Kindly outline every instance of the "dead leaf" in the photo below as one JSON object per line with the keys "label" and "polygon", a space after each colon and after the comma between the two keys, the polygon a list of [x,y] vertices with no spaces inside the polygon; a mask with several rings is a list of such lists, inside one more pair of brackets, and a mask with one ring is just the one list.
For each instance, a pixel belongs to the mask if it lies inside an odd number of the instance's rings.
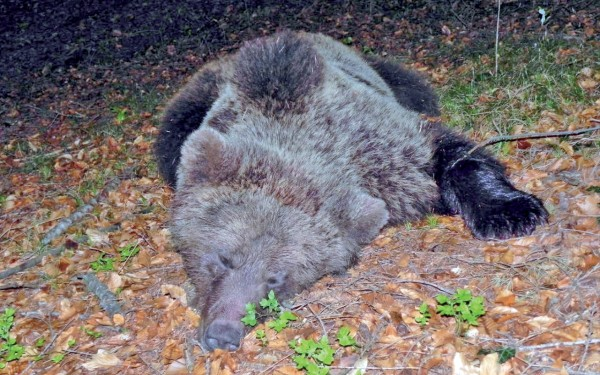
{"label": "dead leaf", "polygon": [[552,324],[554,324],[557,320],[548,316],[539,316],[528,320],[526,323],[528,325],[534,329],[541,330],[546,330],[550,328]]}
{"label": "dead leaf", "polygon": [[170,338],[166,340],[165,346],[161,354],[163,360],[167,360],[169,362],[183,357],[183,349],[181,344],[178,340]]}
{"label": "dead leaf", "polygon": [[125,319],[123,315],[119,314],[114,314],[112,318],[115,326],[121,326],[125,323]]}
{"label": "dead leaf", "polygon": [[88,228],[85,232],[88,237],[88,242],[92,245],[97,246],[106,245],[110,243],[109,237],[107,233],[94,229],[90,228]]}
{"label": "dead leaf", "polygon": [[479,375],[480,373],[478,368],[468,362],[464,354],[460,353],[455,353],[452,364],[452,375]]}
{"label": "dead leaf", "polygon": [[583,78],[585,79],[580,79],[578,82],[578,84],[582,89],[587,90],[591,90],[595,88],[598,84],[598,82],[593,79],[589,78]]}
{"label": "dead leaf", "polygon": [[181,360],[177,360],[170,363],[167,367],[165,371],[165,375],[188,375],[188,370],[186,366],[185,361]]}
{"label": "dead leaf", "polygon": [[107,279],[106,284],[110,291],[114,292],[118,291],[116,290],[123,287],[123,280],[121,276],[116,272],[111,272],[110,271],[108,281]]}
{"label": "dead leaf", "polygon": [[187,306],[187,295],[185,291],[182,287],[174,285],[169,284],[165,284],[161,286],[161,293],[165,295],[168,295],[175,299],[179,300],[183,306]]}
{"label": "dead leaf", "polygon": [[110,353],[103,349],[98,349],[97,353],[93,355],[91,360],[82,364],[82,367],[89,371],[100,369],[106,369],[117,366],[121,364],[121,360],[114,354]]}
{"label": "dead leaf", "polygon": [[446,344],[454,342],[455,338],[456,337],[454,333],[449,331],[450,330],[441,330],[436,332],[435,331],[432,335],[433,343],[434,346],[442,346]]}

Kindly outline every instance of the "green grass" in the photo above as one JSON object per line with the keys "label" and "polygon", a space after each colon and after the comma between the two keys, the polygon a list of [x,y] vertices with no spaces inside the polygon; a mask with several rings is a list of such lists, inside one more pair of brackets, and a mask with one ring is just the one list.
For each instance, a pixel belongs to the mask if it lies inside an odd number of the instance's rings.
{"label": "green grass", "polygon": [[[562,113],[563,107],[575,104],[590,105],[596,98],[583,90],[577,84],[578,74],[584,66],[594,68],[600,58],[600,52],[586,45],[569,45],[563,41],[550,40],[542,42],[504,41],[499,50],[499,76],[494,76],[494,51],[490,50],[476,55],[467,56],[467,68],[460,74],[453,75],[441,91],[441,104],[449,126],[465,129],[495,128],[499,134],[510,134],[516,125],[523,125],[526,129],[533,126],[539,119],[543,110]],[[560,50],[576,49],[578,52],[561,57]]]}

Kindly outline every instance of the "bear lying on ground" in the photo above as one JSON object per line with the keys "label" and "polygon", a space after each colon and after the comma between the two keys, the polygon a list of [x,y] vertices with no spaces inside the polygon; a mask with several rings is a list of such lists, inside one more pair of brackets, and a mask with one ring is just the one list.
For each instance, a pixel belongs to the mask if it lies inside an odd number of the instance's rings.
{"label": "bear lying on ground", "polygon": [[360,248],[373,240],[383,227],[421,218],[428,213],[460,214],[476,238],[488,239],[527,235],[548,218],[540,199],[512,187],[499,163],[482,150],[467,154],[474,144],[439,124],[422,119],[419,113],[438,115],[436,94],[417,75],[393,63],[378,59],[366,59],[325,35],[287,32],[249,42],[238,53],[204,66],[174,98],[166,110],[156,149],[161,175],[175,188],[171,227],[174,246],[181,253],[185,268],[198,293],[194,304],[202,313],[199,341],[205,349],[237,349],[245,330],[240,320],[247,302],[256,302],[273,289],[280,300],[291,297],[327,274],[343,272],[356,262]]}

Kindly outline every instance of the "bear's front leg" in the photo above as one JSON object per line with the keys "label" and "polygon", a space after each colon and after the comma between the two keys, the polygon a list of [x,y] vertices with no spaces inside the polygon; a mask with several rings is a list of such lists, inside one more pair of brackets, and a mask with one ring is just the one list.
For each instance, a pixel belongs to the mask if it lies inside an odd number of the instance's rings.
{"label": "bear's front leg", "polygon": [[434,158],[434,177],[440,189],[441,203],[441,213],[460,214],[475,237],[482,239],[502,239],[531,234],[536,227],[547,222],[548,214],[541,201],[532,195],[516,189],[508,180],[500,163],[482,150],[477,150],[471,154],[467,153],[474,145],[462,137],[445,129],[438,128]]}

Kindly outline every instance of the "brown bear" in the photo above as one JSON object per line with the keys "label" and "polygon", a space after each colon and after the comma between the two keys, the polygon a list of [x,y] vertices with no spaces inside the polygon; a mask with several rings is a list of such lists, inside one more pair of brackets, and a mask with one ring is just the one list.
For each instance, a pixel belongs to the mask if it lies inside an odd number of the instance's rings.
{"label": "brown bear", "polygon": [[186,271],[198,291],[194,304],[201,312],[200,342],[205,349],[237,349],[245,331],[241,321],[247,302],[256,302],[272,289],[281,300],[292,296],[327,274],[342,272],[355,263],[361,247],[373,240],[383,227],[418,219],[431,212],[461,215],[476,238],[487,239],[526,235],[548,218],[540,199],[512,187],[500,163],[481,150],[468,154],[474,144],[438,123],[425,121],[420,113],[438,115],[437,99],[431,88],[417,75],[396,64],[376,58],[367,60],[347,47],[321,34],[285,32],[246,43],[239,52],[204,66],[168,105],[156,146],[160,173],[175,189],[171,226],[174,247],[181,253]]}

